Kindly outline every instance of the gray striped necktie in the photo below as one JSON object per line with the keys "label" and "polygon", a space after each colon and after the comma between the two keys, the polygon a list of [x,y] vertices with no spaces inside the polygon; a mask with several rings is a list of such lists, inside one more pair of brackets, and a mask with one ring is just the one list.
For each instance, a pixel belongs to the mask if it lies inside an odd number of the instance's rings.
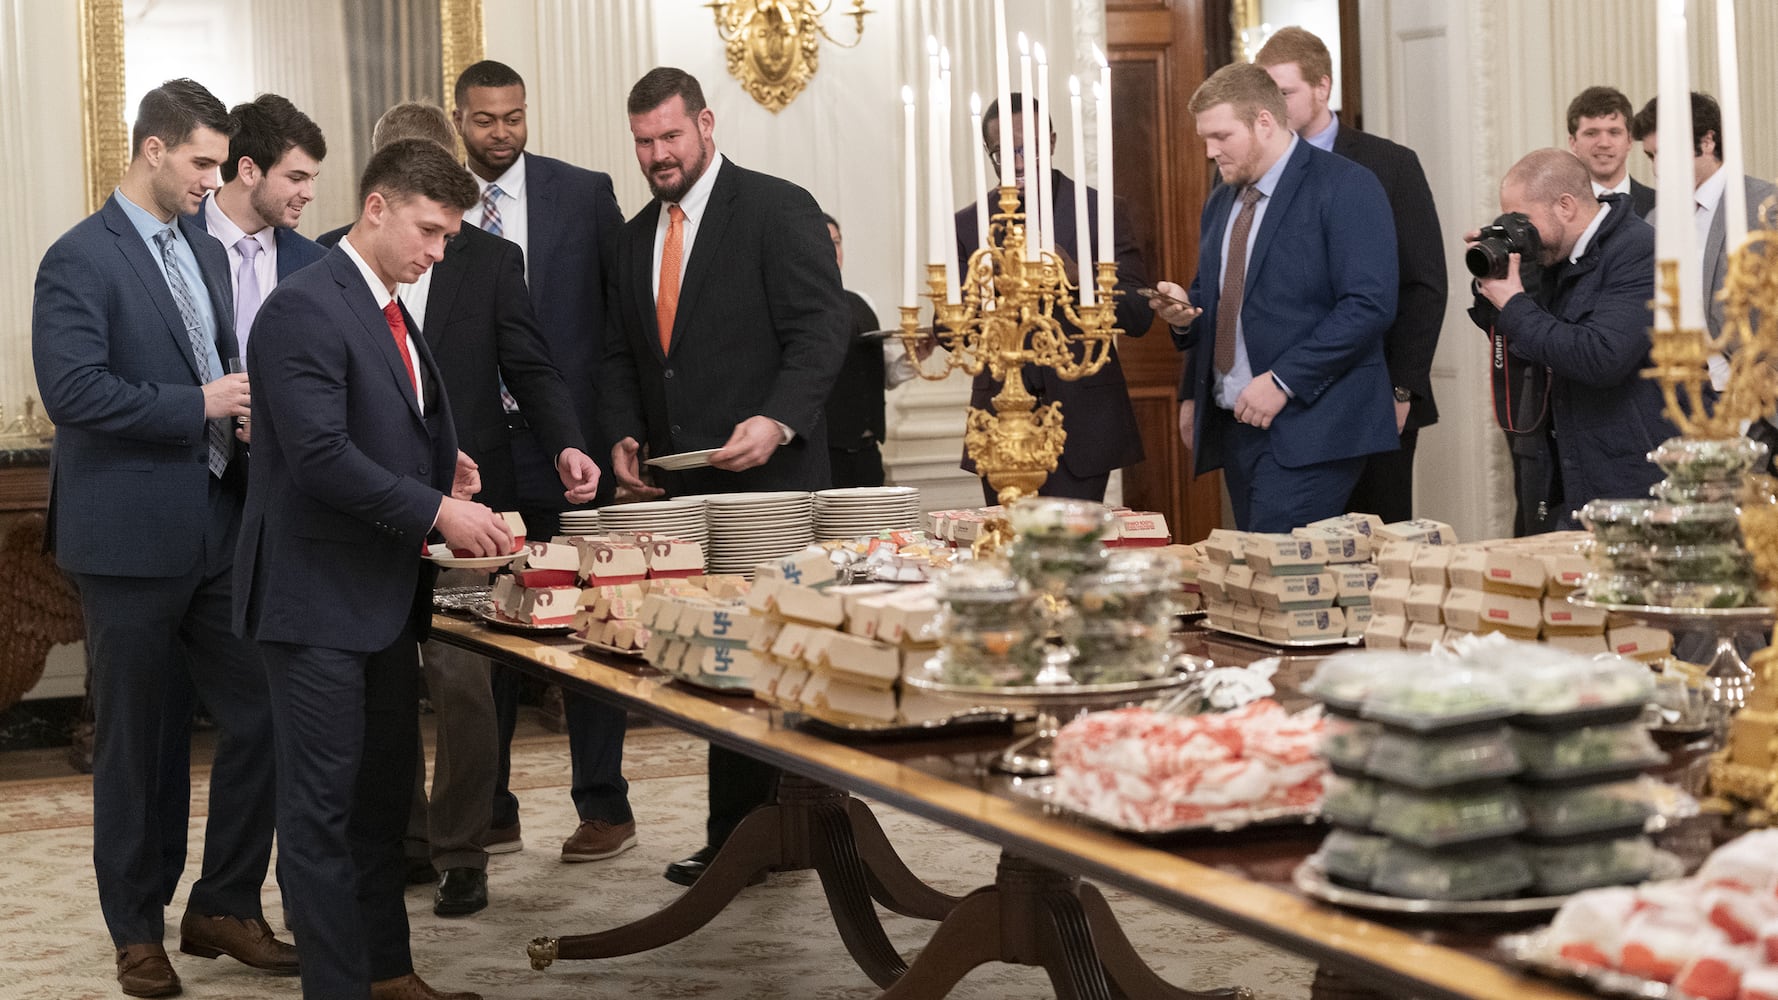
{"label": "gray striped necktie", "polygon": [[[200,318],[200,314],[173,252],[174,232],[170,227],[156,235],[161,251],[163,271],[181,316],[202,382],[207,384],[218,375],[211,370],[208,358],[210,351]],[[233,441],[225,420],[212,419],[206,421],[206,434],[209,448],[208,467],[213,475],[221,477],[230,459]]]}

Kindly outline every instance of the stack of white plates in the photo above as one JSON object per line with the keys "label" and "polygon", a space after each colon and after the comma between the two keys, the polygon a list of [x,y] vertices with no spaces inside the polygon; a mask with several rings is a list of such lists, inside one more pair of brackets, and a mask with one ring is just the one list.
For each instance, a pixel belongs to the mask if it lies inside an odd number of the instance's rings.
{"label": "stack of white plates", "polygon": [[697,498],[678,498],[669,500],[647,501],[607,506],[600,509],[600,527],[607,533],[620,531],[656,533],[676,539],[697,542],[707,552],[709,534],[702,500]]}
{"label": "stack of white plates", "polygon": [[821,541],[849,538],[881,531],[918,528],[921,516],[921,498],[919,488],[903,486],[831,489],[814,493],[814,523],[816,538]]}
{"label": "stack of white plates", "polygon": [[813,542],[813,496],[805,492],[762,492],[755,493],[716,494],[703,497],[709,527],[710,541],[706,549],[708,570],[712,573],[750,576],[757,563],[801,550]]}
{"label": "stack of white plates", "polygon": [[[572,510],[564,512],[560,515],[560,534],[565,535],[597,535],[600,531],[600,521],[598,509],[587,509],[585,510]],[[543,542],[548,539],[538,539]]]}

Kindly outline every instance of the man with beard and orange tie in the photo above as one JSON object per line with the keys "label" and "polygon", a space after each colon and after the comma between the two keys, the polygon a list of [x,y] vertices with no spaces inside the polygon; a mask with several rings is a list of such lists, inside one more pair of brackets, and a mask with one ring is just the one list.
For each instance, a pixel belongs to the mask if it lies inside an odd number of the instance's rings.
{"label": "man with beard and orange tie", "polygon": [[278,282],[326,255],[325,248],[295,232],[305,206],[311,201],[327,146],[320,128],[288,100],[276,94],[263,94],[230,110],[239,127],[230,140],[229,157],[221,166],[223,186],[201,205],[197,214],[201,225],[227,249],[235,303],[234,324],[241,356],[245,355],[252,323],[263,300]]}

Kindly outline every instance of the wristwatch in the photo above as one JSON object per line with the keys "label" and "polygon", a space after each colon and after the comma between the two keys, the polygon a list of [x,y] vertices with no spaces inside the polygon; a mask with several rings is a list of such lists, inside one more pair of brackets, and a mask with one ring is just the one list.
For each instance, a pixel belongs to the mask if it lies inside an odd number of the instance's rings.
{"label": "wristwatch", "polygon": [[1412,401],[1412,394],[1409,390],[1396,385],[1393,389],[1394,400],[1399,403],[1407,403]]}

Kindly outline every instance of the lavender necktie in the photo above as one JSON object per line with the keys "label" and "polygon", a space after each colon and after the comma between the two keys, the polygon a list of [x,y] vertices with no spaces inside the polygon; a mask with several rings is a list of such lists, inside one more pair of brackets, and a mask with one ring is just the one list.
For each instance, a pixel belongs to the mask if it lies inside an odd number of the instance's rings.
{"label": "lavender necktie", "polygon": [[255,236],[244,236],[234,246],[242,258],[237,270],[236,315],[235,327],[240,356],[244,358],[251,328],[263,298],[257,273],[256,262],[264,247]]}

